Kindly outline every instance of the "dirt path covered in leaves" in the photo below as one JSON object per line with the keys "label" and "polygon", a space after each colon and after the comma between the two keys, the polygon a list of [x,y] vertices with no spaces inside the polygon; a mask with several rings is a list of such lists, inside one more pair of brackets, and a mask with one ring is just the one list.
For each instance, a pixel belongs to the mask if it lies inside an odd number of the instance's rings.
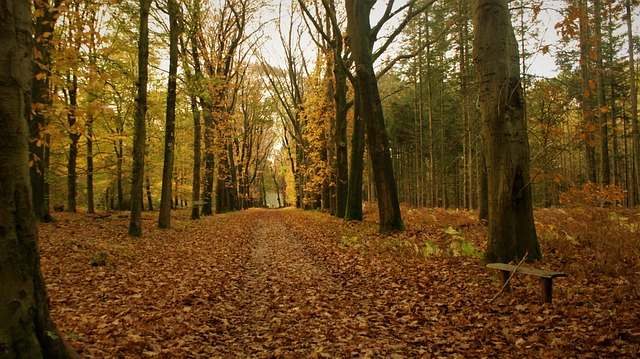
{"label": "dirt path covered in leaves", "polygon": [[[349,240],[365,229],[321,214],[290,210],[251,210],[232,214],[218,215],[194,222],[182,216],[174,220],[173,230],[154,229],[155,217],[145,217],[145,237],[136,240],[126,237],[127,218],[61,214],[59,222],[40,225],[44,270],[55,320],[69,341],[90,358],[202,358],[271,357],[294,358],[319,357],[503,357],[630,356],[638,354],[639,330],[636,301],[617,307],[597,303],[590,297],[577,298],[567,287],[572,279],[557,284],[555,306],[538,305],[539,288],[526,283],[513,289],[520,293],[488,303],[498,287],[491,273],[482,267],[476,257],[446,256],[431,259],[398,256],[373,245]],[[394,243],[390,237],[383,243]]]}

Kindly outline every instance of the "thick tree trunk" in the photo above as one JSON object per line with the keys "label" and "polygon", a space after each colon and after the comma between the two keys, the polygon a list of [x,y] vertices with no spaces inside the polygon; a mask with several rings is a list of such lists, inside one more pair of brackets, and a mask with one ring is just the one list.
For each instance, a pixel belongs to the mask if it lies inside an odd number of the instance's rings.
{"label": "thick tree trunk", "polygon": [[529,151],[526,121],[524,117],[524,102],[520,78],[518,49],[510,18],[507,0],[473,0],[474,45],[474,56],[478,78],[479,90],[479,105],[482,118],[482,128],[484,139],[488,179],[488,212],[489,229],[488,244],[484,259],[490,262],[509,262],[527,255],[529,260],[536,260],[542,258],[534,223],[529,170]]}
{"label": "thick tree trunk", "polygon": [[33,54],[31,11],[29,2],[0,0],[0,29],[0,174],[0,269],[0,338],[0,357],[5,358],[26,358],[33,359],[78,357],[76,353],[72,356],[50,318],[45,287],[40,268],[37,233],[30,187],[29,158],[29,129],[27,118],[31,105],[30,97]]}
{"label": "thick tree trunk", "polygon": [[359,0],[346,0],[348,24],[347,28],[350,39],[350,45],[355,65],[359,90],[359,96],[362,107],[362,114],[366,127],[368,149],[373,167],[374,181],[377,193],[380,221],[379,231],[383,233],[392,231],[405,229],[400,210],[397,190],[384,120],[380,95],[373,66],[372,45],[370,41],[370,28],[369,17],[373,3],[369,1]]}
{"label": "thick tree trunk", "polygon": [[178,53],[179,23],[178,25],[179,7],[175,0],[168,0],[168,6],[170,29],[170,39],[169,66],[165,129],[165,136],[164,157],[161,199],[158,223],[158,228],[170,228],[172,191],[172,183],[174,167],[176,104]]}
{"label": "thick tree trunk", "polygon": [[146,130],[147,94],[149,37],[148,20],[151,0],[140,0],[139,40],[138,49],[138,90],[134,129],[133,167],[132,172],[131,203],[131,210],[129,228],[128,232],[129,236],[138,237],[142,236],[142,227],[141,214],[143,203],[144,158],[145,152]]}

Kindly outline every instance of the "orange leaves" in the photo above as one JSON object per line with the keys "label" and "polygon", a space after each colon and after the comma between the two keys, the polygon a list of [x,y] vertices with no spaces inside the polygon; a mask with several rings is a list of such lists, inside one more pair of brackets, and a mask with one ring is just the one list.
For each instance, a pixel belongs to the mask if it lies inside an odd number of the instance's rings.
{"label": "orange leaves", "polygon": [[[252,210],[215,216],[213,220],[189,221],[189,211],[174,211],[174,230],[155,230],[153,213],[143,212],[144,239],[126,238],[127,218],[60,213],[57,222],[40,224],[42,263],[51,299],[53,317],[64,335],[88,357],[176,358],[247,357],[558,357],[613,355],[632,357],[640,349],[636,314],[640,307],[637,300],[612,301],[610,290],[617,280],[591,271],[588,277],[575,274],[554,286],[554,306],[538,305],[538,281],[516,276],[512,292],[493,303],[488,302],[498,289],[499,280],[473,257],[446,255],[427,258],[384,249],[385,243],[434,241],[444,248],[454,232],[481,249],[487,230],[476,222],[473,212],[438,209],[404,209],[409,231],[391,236],[377,235],[375,224],[346,222],[320,213],[285,209],[281,210]],[[571,230],[571,225],[554,223],[563,215],[559,211],[542,213],[538,220],[549,225],[538,225],[546,239],[549,231]],[[556,247],[542,266],[563,270]],[[90,254],[104,252],[107,265],[91,267]],[[356,238],[363,246],[341,246],[341,237]],[[589,226],[590,220],[573,214],[574,227]],[[548,250],[548,240],[542,246]]]}

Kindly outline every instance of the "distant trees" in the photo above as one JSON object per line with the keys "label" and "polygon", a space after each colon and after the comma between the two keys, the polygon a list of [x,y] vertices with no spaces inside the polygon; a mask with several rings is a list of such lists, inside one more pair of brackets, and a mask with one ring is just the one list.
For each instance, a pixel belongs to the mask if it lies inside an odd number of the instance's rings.
{"label": "distant trees", "polygon": [[[144,209],[162,208],[163,223],[173,208],[190,206],[194,217],[266,204],[267,193],[277,189],[283,203],[321,210],[349,220],[362,220],[362,201],[377,202],[383,231],[401,229],[400,205],[484,209],[479,216],[485,218],[487,199],[486,139],[481,134],[481,115],[475,100],[479,90],[472,53],[474,45],[469,1],[393,3],[371,18],[360,18],[372,4],[355,1],[296,2],[271,8],[286,20],[279,23],[265,21],[262,2],[175,0],[182,31],[177,48],[181,69],[174,78],[166,74],[162,52],[172,47],[170,24],[162,12],[170,3],[149,6],[149,51],[145,52],[140,31],[123,19],[138,18],[142,3],[126,1],[108,7],[98,3],[69,4],[40,1],[34,3],[35,44],[37,65],[33,81],[30,155],[33,201],[39,218],[49,217],[47,200],[58,210],[131,210],[134,224]],[[558,25],[564,45],[558,48],[536,41],[537,16],[546,9],[538,0],[509,1],[516,25],[527,129],[530,135],[532,166],[530,183],[534,205],[561,205],[561,194],[593,181],[622,195],[614,201],[630,205],[638,204],[637,121],[632,63],[636,49],[631,46],[627,57],[615,50],[628,43],[633,46],[633,35],[616,21],[634,11],[633,4],[617,4],[595,0],[565,1],[564,18]],[[526,70],[536,53],[552,51],[558,58],[559,75],[548,79],[536,78]],[[173,101],[168,94],[175,94],[174,164],[164,159],[171,151],[162,147],[164,135],[172,132],[165,119]],[[141,115],[143,97],[138,96],[138,65],[147,53],[147,111]],[[268,34],[283,50],[263,49]],[[175,92],[164,86],[170,77],[176,79]]]}

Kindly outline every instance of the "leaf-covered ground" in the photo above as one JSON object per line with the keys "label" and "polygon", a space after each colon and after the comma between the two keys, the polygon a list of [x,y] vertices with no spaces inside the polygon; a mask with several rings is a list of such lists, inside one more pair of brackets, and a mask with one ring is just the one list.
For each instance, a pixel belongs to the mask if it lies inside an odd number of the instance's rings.
{"label": "leaf-covered ground", "polygon": [[[638,281],[640,264],[639,213],[590,212],[582,215],[556,209],[535,214],[546,259],[536,267],[568,272],[569,277],[554,280],[554,305],[541,305],[538,279],[519,275],[512,284],[512,292],[491,300],[500,289],[497,273],[484,267],[476,251],[482,251],[487,232],[468,211],[405,210],[409,231],[380,237],[372,220],[353,224],[313,211],[256,209],[190,221],[186,211],[176,211],[170,231],[155,229],[156,213],[144,213],[144,238],[127,238],[127,215],[57,214],[58,222],[39,225],[43,266],[54,319],[67,340],[89,358],[235,358],[239,357],[282,358],[342,357],[347,358],[460,357],[538,358],[581,357],[637,357],[640,350],[640,313]],[[609,236],[602,249],[590,236],[601,231]]]}

